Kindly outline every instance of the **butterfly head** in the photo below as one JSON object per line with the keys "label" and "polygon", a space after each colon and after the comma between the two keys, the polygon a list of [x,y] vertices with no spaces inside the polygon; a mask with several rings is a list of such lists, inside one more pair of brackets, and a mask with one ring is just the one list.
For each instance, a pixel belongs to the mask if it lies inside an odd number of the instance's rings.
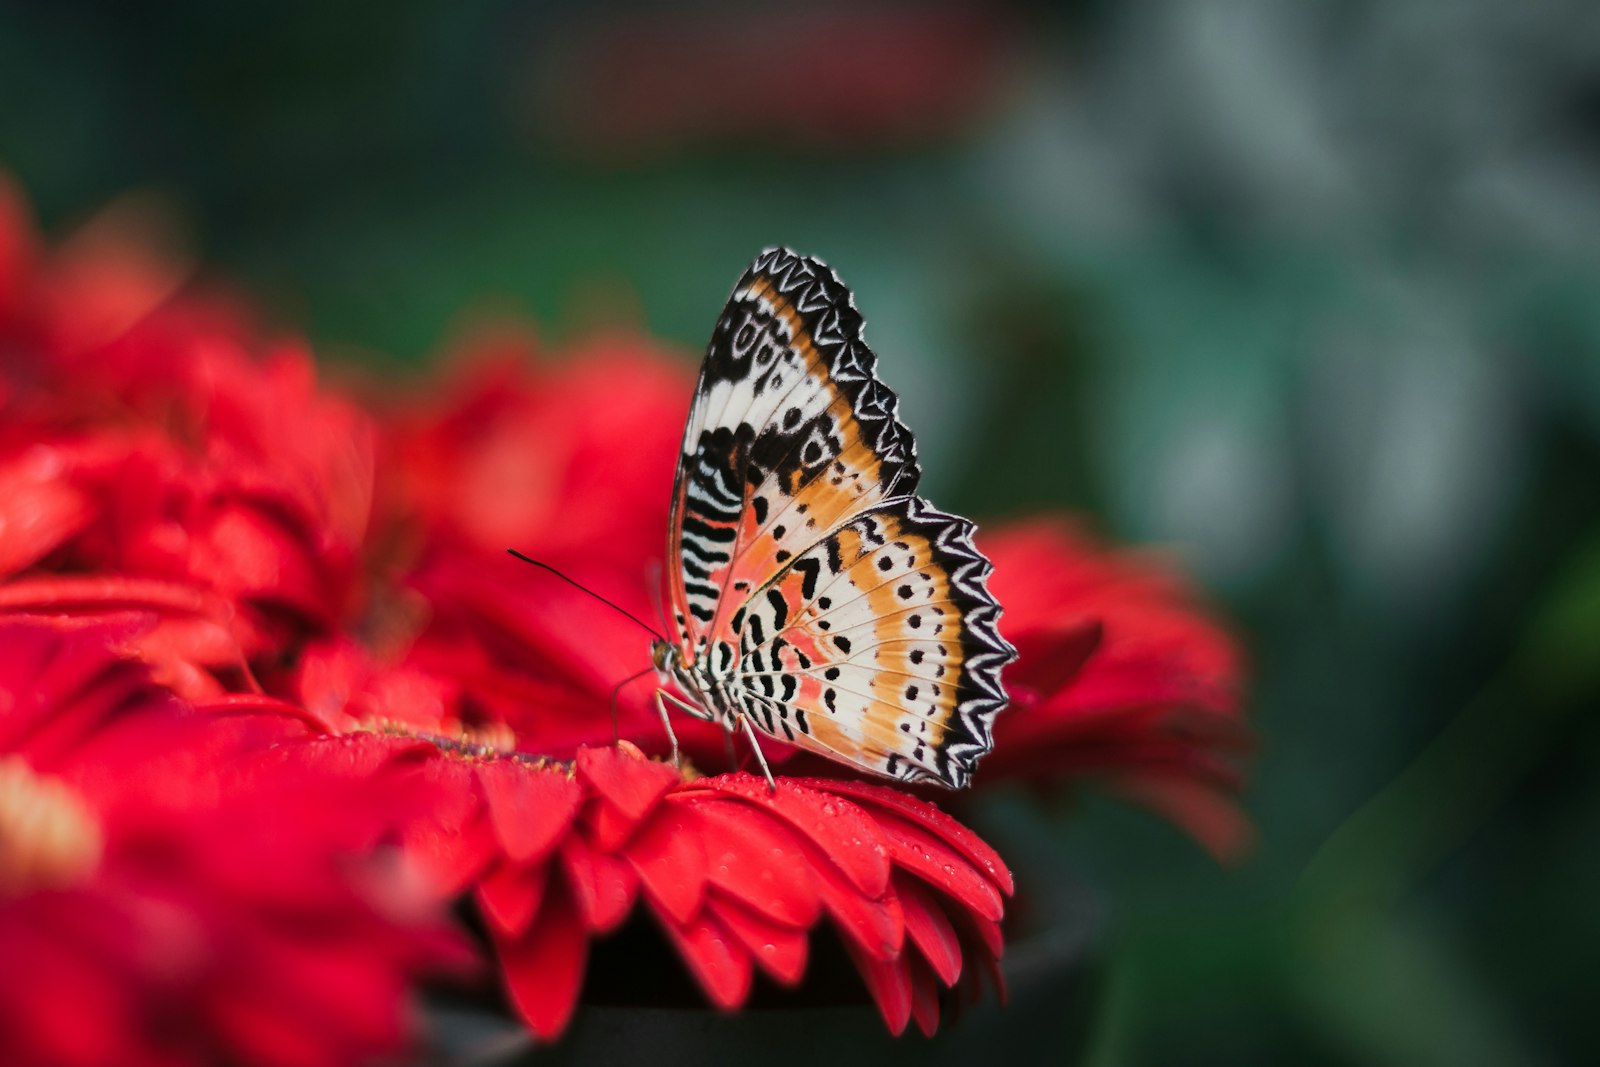
{"label": "butterfly head", "polygon": [[654,668],[663,683],[672,683],[685,694],[693,698],[691,704],[682,705],[684,710],[699,714],[691,709],[695,705],[704,706],[703,694],[706,686],[706,680],[698,675],[691,660],[681,647],[661,638],[651,644],[651,657]]}

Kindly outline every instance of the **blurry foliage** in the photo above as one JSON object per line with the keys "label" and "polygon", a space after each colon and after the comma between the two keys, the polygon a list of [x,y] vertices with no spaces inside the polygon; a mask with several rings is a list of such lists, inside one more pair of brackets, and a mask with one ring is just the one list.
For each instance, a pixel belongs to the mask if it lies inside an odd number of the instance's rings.
{"label": "blurry foliage", "polygon": [[[1600,936],[1600,777],[1600,652],[1600,8],[1580,0],[1395,4],[1245,2],[1017,7],[974,39],[975,99],[940,131],[909,114],[905,135],[802,141],[807,79],[829,84],[826,49],[793,71],[775,42],[768,77],[724,91],[761,95],[771,123],[688,130],[635,155],[583,151],[582,131],[612,129],[547,78],[573,40],[590,46],[637,9],[503,3],[354,5],[35,5],[0,7],[0,153],[55,228],[127,189],[155,189],[183,207],[211,262],[269,297],[327,353],[422,359],[474,308],[528,313],[557,334],[628,315],[695,350],[743,263],[762,245],[783,242],[829,260],[855,290],[886,370],[922,443],[938,503],[993,514],[1057,505],[1087,511],[1118,536],[1174,544],[1210,584],[1252,645],[1262,752],[1249,802],[1261,824],[1260,852],[1241,870],[1219,870],[1160,821],[1097,801],[1076,819],[1038,824],[1105,899],[1109,964],[1095,1063],[1564,1063],[1600,1055],[1600,1024],[1584,993]],[[751,39],[791,8],[699,5]],[[665,75],[696,78],[690,47]],[[914,22],[916,4],[872,8]]]}

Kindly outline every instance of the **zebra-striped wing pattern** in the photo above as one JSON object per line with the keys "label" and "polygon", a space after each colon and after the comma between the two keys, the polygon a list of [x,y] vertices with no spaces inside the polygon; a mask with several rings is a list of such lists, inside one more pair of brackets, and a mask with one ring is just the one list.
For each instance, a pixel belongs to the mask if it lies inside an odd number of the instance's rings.
{"label": "zebra-striped wing pattern", "polygon": [[896,415],[896,395],[879,380],[851,294],[824,263],[775,248],[760,255],[740,279],[712,334],[680,454],[669,538],[670,598],[680,669],[672,673],[704,714],[734,728],[742,717],[774,737],[890,777],[962,786],[990,742],[990,724],[1005,702],[999,671],[1015,654],[994,629],[999,610],[984,584],[990,566],[971,544],[972,523],[937,511],[915,493],[919,473],[913,440]]}

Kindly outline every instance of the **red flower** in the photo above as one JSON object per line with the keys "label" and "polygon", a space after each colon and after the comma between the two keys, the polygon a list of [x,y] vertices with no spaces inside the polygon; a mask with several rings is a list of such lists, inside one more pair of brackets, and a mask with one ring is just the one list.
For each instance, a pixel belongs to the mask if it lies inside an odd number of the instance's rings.
{"label": "red flower", "polygon": [[[774,795],[761,779],[745,774],[686,780],[668,764],[647,760],[631,745],[580,748],[570,763],[518,754],[505,736],[492,744],[434,736],[432,753],[420,757],[415,737],[396,733],[369,743],[390,746],[396,760],[423,758],[422,777],[434,787],[428,812],[405,829],[404,846],[444,898],[470,890],[493,943],[511,1002],[531,1030],[548,1040],[562,1032],[577,1003],[591,939],[613,931],[640,905],[652,915],[713,1004],[728,1011],[744,1003],[757,969],[783,985],[795,985],[805,973],[810,929],[825,918],[835,926],[890,1028],[898,1034],[913,1017],[926,1034],[937,1027],[940,990],[987,973],[997,982],[1003,897],[1012,891],[1010,874],[992,850],[937,808],[884,787],[835,781],[782,779]],[[317,738],[298,760],[316,760]]]}
{"label": "red flower", "polygon": [[368,420],[349,403],[318,389],[304,348],[260,339],[237,310],[220,299],[178,290],[182,274],[135,243],[115,216],[51,257],[28,254],[33,247],[14,204],[0,211],[0,247],[10,248],[0,279],[0,486],[0,578],[20,578],[6,608],[105,615],[134,606],[164,620],[143,648],[167,681],[198,697],[241,683],[254,661],[271,661],[302,634],[328,631],[350,618],[361,595],[357,565],[372,495],[372,442]]}
{"label": "red flower", "polygon": [[[420,598],[419,628],[400,655],[408,665],[449,681],[460,695],[459,716],[470,724],[507,723],[528,748],[567,759],[580,744],[610,742],[613,727],[608,705],[613,686],[648,665],[648,635],[626,619],[550,575],[507,556],[512,546],[557,568],[644,620],[660,617],[650,591],[658,587],[674,464],[692,385],[687,370],[642,338],[614,334],[590,339],[553,365],[534,358],[531,339],[507,334],[479,341],[458,359],[454,382],[404,406],[384,424],[383,512],[411,551],[394,567],[397,582]],[[656,753],[669,749],[645,681],[618,696],[619,732]],[[704,723],[684,723],[679,735],[691,757],[713,767],[724,759],[721,731]]]}
{"label": "red flower", "polygon": [[[998,8],[970,3],[937,3],[906,10],[894,5],[847,5],[799,10],[760,7],[699,11],[694,9],[634,10],[570,24],[549,47],[562,75],[534,87],[542,97],[539,117],[572,149],[608,157],[663,154],[693,142],[758,141],[789,156],[843,148],[879,150],[958,133],[996,98],[1018,42],[1011,20]],[[727,85],[757,84],[769,74],[762,57],[772,41],[780,41],[791,69],[807,70],[805,106],[773,109],[753,94],[726,92]]]}
{"label": "red flower", "polygon": [[[792,986],[805,972],[809,930],[824,918],[833,922],[890,1027],[898,1034],[912,1017],[929,1034],[937,1026],[939,992],[961,980],[964,994],[976,995],[984,973],[997,983],[1003,898],[1012,892],[1011,874],[988,846],[937,808],[886,787],[851,782],[780,778],[776,795],[747,773],[703,778],[645,758],[635,745],[573,746],[571,760],[532,755],[504,723],[474,731],[449,716],[428,720],[451,706],[423,673],[409,667],[380,667],[351,643],[310,652],[291,709],[306,708],[310,729],[276,747],[281,759],[365,776],[388,764],[415,769],[430,792],[400,833],[403,847],[441,899],[471,893],[490,936],[512,1004],[533,1031],[546,1039],[560,1034],[576,1005],[591,939],[614,931],[640,904],[654,917],[713,1003],[728,1010],[745,1002],[755,969]],[[343,736],[318,735],[320,729],[351,731]]]}
{"label": "red flower", "polygon": [[232,1061],[268,1064],[341,1064],[400,1049],[408,1033],[404,989],[421,971],[462,957],[401,882],[350,859],[367,847],[377,805],[394,802],[396,790],[353,789],[348,779],[245,755],[258,744],[249,721],[198,718],[113,647],[136,635],[137,624],[81,625],[14,619],[0,624],[0,720],[0,940],[7,960],[0,973],[0,1058],[6,1064],[158,1064]]}
{"label": "red flower", "polygon": [[1235,857],[1249,844],[1251,827],[1234,800],[1241,781],[1236,761],[1249,742],[1239,709],[1239,653],[1233,640],[1197,606],[1186,585],[1170,568],[1150,557],[1106,550],[1061,520],[1036,520],[985,533],[980,542],[996,566],[989,586],[1005,607],[1000,629],[1020,652],[1006,679],[1013,704],[996,722],[995,750],[982,766],[985,781],[1014,775],[1045,781],[1067,775],[1098,775],[1113,789],[1150,806],[1181,825],[1221,858]]}
{"label": "red flower", "polygon": [[641,336],[618,333],[596,336],[560,354],[559,363],[542,358],[532,337],[507,330],[476,338],[449,361],[455,370],[443,384],[431,383],[413,399],[398,403],[385,421],[386,483],[400,500],[398,511],[436,538],[493,556],[511,546],[559,562],[596,559],[636,569],[664,548],[669,490],[692,383],[687,367]]}

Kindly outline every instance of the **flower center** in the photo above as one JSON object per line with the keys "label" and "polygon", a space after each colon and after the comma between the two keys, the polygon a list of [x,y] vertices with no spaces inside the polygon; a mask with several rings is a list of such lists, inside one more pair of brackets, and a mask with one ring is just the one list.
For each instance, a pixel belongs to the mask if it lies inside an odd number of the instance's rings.
{"label": "flower center", "polygon": [[56,777],[38,774],[19,756],[0,757],[0,898],[32,891],[67,887],[85,879],[97,866],[104,848],[100,824],[78,794]]}

